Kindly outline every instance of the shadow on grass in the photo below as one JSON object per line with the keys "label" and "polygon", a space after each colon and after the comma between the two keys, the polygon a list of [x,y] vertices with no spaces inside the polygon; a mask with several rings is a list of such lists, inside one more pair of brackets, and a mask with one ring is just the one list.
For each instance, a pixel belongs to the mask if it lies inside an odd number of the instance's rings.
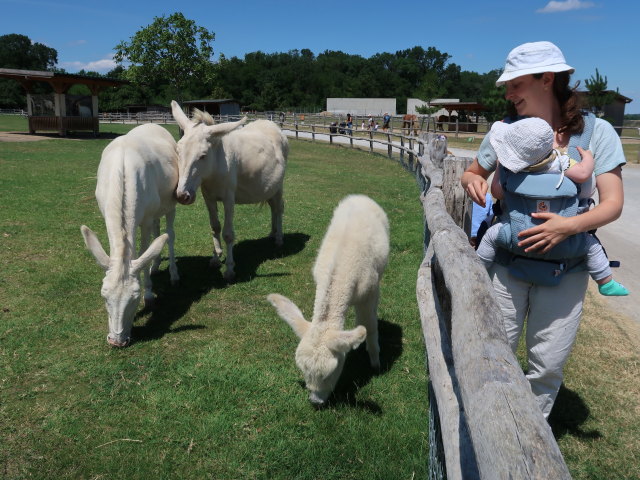
{"label": "shadow on grass", "polygon": [[381,414],[382,410],[378,404],[370,400],[359,400],[356,395],[360,389],[369,383],[374,376],[387,374],[402,353],[402,328],[398,325],[383,320],[379,320],[378,326],[379,330],[380,354],[381,367],[377,373],[371,366],[365,343],[361,344],[358,348],[347,355],[343,371],[334,390],[327,403],[328,408],[353,407],[365,410],[374,414]]}
{"label": "shadow on grass", "polygon": [[589,409],[582,399],[578,394],[562,385],[560,389],[552,411],[549,417],[549,423],[556,439],[560,438],[567,435],[583,439],[599,439],[603,435],[597,430],[593,430],[583,431],[582,426],[588,418],[590,413]]}
{"label": "shadow on grass", "polygon": [[[224,279],[221,270],[209,267],[210,257],[198,256],[180,257],[176,260],[181,282],[174,288],[170,283],[168,268],[165,268],[153,277],[154,291],[157,297],[150,316],[144,325],[134,325],[132,332],[133,342],[144,342],[158,339],[169,333],[176,333],[181,331],[203,329],[204,325],[188,325],[172,328],[173,324],[185,315],[193,304],[206,295],[213,289],[222,289],[228,287],[228,282]],[[256,273],[261,264],[268,260],[290,256],[298,253],[303,250],[310,236],[302,233],[284,234],[284,245],[278,249],[274,244],[273,239],[265,238],[240,242],[234,247],[234,255],[236,262],[236,283],[247,282],[258,276]],[[135,321],[148,315],[151,310],[143,309],[136,314]],[[285,273],[277,275],[289,275]]]}

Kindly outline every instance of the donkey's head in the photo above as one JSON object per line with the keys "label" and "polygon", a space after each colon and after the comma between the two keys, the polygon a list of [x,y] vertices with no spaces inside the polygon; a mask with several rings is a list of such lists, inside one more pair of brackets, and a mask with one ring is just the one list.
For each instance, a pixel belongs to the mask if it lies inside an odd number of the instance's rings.
{"label": "donkey's head", "polygon": [[171,105],[174,118],[184,133],[183,137],[177,143],[178,153],[179,180],[176,192],[176,197],[179,203],[187,205],[192,204],[195,200],[197,190],[203,180],[213,173],[216,161],[224,161],[224,159],[216,159],[213,147],[226,134],[247,122],[246,116],[241,121],[210,125],[202,121],[196,122],[190,121],[176,101],[172,101]]}
{"label": "donkey's head", "polygon": [[116,347],[126,347],[130,342],[130,338],[133,321],[141,296],[140,272],[149,265],[160,253],[168,238],[166,233],[155,239],[143,254],[138,259],[132,259],[131,248],[124,247],[123,252],[113,253],[111,258],[107,255],[95,233],[83,225],[81,231],[86,245],[98,263],[105,271],[105,276],[102,283],[101,294],[104,299],[108,315],[109,332],[107,338],[109,344]]}

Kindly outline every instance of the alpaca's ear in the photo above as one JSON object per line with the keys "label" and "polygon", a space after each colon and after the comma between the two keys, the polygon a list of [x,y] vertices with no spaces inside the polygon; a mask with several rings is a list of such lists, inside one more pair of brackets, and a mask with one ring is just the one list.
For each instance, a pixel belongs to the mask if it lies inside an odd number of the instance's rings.
{"label": "alpaca's ear", "polygon": [[359,326],[351,330],[344,331],[336,330],[332,331],[327,339],[327,347],[334,352],[345,353],[352,349],[356,349],[366,338],[366,328],[362,326]]}
{"label": "alpaca's ear", "polygon": [[309,328],[311,324],[305,320],[302,313],[294,303],[284,296],[277,294],[271,294],[267,296],[267,300],[274,306],[279,316],[289,324],[299,338],[303,337]]}

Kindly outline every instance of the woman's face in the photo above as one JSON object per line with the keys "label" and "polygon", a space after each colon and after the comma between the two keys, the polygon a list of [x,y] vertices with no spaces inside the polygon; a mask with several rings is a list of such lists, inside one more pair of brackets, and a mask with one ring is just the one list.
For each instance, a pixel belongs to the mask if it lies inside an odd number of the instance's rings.
{"label": "woman's face", "polygon": [[519,116],[540,116],[540,111],[544,109],[552,97],[552,93],[550,94],[551,85],[545,73],[542,78],[537,79],[532,75],[524,75],[506,82],[506,91],[505,98],[513,103]]}

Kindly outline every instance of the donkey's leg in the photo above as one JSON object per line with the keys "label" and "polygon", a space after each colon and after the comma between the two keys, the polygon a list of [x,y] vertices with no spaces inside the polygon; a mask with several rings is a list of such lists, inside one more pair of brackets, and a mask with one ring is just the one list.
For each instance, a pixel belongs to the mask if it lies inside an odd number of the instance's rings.
{"label": "donkey's leg", "polygon": [[[161,261],[161,255],[158,255],[153,262],[150,271],[152,275],[158,272]],[[160,234],[160,218],[158,218],[153,221],[153,238],[157,238]],[[141,250],[142,255],[143,250]]]}
{"label": "donkey's leg", "polygon": [[226,258],[225,262],[226,268],[224,274],[224,278],[227,280],[233,280],[235,277],[235,264],[233,254],[233,246],[235,238],[233,227],[234,205],[234,194],[232,193],[223,200],[224,212],[224,224],[222,234],[223,239],[226,245]]}
{"label": "donkey's leg", "polygon": [[[143,269],[144,283],[144,304],[147,309],[153,307],[155,297],[152,290],[151,269],[151,264]],[[141,237],[140,242],[140,248],[138,257],[146,251],[150,243],[151,232],[155,229],[153,222],[150,223],[145,223],[140,226]]]}
{"label": "donkey's leg", "polygon": [[176,285],[179,281],[179,276],[175,258],[174,247],[175,238],[174,223],[176,212],[175,208],[166,214],[166,231],[168,235],[169,263],[170,280],[172,285]]}
{"label": "donkey's leg", "polygon": [[221,262],[220,258],[223,252],[221,246],[220,236],[222,228],[218,216],[217,202],[214,195],[209,193],[203,185],[201,189],[208,210],[210,225],[212,230],[213,242],[213,253],[210,262],[210,266],[217,268],[221,267]]}
{"label": "donkey's leg", "polygon": [[380,351],[378,333],[378,327],[377,310],[379,294],[377,287],[374,292],[372,292],[362,301],[355,305],[356,319],[356,323],[365,327],[367,332],[366,341],[366,346],[370,361],[371,366],[375,369],[380,369],[380,363],[379,355]]}
{"label": "donkey's leg", "polygon": [[284,206],[283,193],[281,188],[272,198],[268,200],[271,210],[271,227],[270,238],[274,238],[277,246],[283,246],[283,231],[282,226]]}

